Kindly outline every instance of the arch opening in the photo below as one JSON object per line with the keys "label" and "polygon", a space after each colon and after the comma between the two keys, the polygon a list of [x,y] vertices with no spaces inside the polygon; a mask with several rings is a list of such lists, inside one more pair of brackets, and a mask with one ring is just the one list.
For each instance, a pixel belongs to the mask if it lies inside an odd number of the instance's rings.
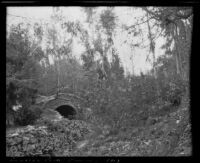
{"label": "arch opening", "polygon": [[60,106],[55,109],[55,110],[60,113],[60,115],[64,117],[65,118],[67,118],[71,120],[76,118],[76,113],[77,115],[75,108],[71,107],[73,106],[67,105],[62,105]]}

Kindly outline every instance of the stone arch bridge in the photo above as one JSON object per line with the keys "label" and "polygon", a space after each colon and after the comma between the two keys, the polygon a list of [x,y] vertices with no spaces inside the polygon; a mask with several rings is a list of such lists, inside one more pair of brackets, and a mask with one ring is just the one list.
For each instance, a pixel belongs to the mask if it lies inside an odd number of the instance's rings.
{"label": "stone arch bridge", "polygon": [[63,117],[67,118],[72,119],[75,117],[77,117],[77,115],[84,114],[89,111],[92,112],[90,111],[92,110],[88,109],[87,102],[86,100],[78,96],[73,94],[59,93],[58,95],[46,96],[39,96],[36,100],[36,104],[40,106],[45,110],[56,111],[60,113]]}

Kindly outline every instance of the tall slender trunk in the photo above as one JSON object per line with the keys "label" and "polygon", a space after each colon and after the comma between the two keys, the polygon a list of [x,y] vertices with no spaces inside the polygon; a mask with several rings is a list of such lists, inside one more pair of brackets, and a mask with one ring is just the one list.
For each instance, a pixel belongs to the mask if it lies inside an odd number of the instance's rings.
{"label": "tall slender trunk", "polygon": [[56,94],[58,95],[60,91],[60,63],[59,65],[60,58],[56,52],[55,53],[56,58],[55,56],[56,60],[56,64],[57,78],[57,90]]}
{"label": "tall slender trunk", "polygon": [[155,56],[155,52],[154,47],[156,47],[152,44],[154,44],[153,41],[151,30],[148,18],[148,12],[147,14],[147,18],[148,22],[147,20],[148,30],[149,38],[150,42],[150,46],[152,54],[153,60],[153,69],[154,77],[157,78],[157,70],[155,64],[156,60]]}
{"label": "tall slender trunk", "polygon": [[175,33],[173,34],[175,45],[175,49],[176,53],[175,54],[176,63],[177,75],[178,73],[181,77],[182,79],[183,77],[183,71],[181,70],[183,70],[181,62],[181,59],[179,47],[178,44],[179,46],[178,35],[178,30],[176,25],[175,29]]}
{"label": "tall slender trunk", "polygon": [[152,34],[149,22],[148,13],[147,14],[146,13],[147,17],[148,22],[147,20],[148,29],[150,44],[150,49],[151,47],[150,52],[152,52],[153,62],[153,72],[156,82],[157,95],[159,98],[160,94],[159,89],[159,84],[157,78],[157,74],[156,61],[155,52],[155,48],[154,50],[155,46],[153,40]]}

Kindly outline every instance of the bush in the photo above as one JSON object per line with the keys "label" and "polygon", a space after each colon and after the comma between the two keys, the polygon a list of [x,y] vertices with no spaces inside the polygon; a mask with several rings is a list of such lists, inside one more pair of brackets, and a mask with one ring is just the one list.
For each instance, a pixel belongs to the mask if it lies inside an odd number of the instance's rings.
{"label": "bush", "polygon": [[172,76],[171,78],[167,79],[159,79],[160,96],[163,101],[168,102],[175,106],[176,106],[180,105],[182,97],[183,97],[186,92],[186,90],[188,83],[182,80],[180,76]]}
{"label": "bush", "polygon": [[177,80],[173,82],[170,82],[169,84],[170,86],[167,92],[167,99],[172,105],[176,106],[180,105],[181,101],[182,98],[185,92],[185,85],[183,81]]}
{"label": "bush", "polygon": [[84,122],[82,121],[64,120],[56,122],[51,121],[43,119],[40,122],[46,125],[42,127],[38,125],[37,127],[33,127],[31,130],[27,128],[23,129],[23,132],[20,132],[14,136],[10,135],[7,135],[6,140],[6,155],[9,156],[62,156],[64,151],[67,150],[72,150],[73,147],[75,147],[76,142],[82,139],[90,130],[89,126]]}
{"label": "bush", "polygon": [[60,121],[51,121],[47,119],[40,119],[38,122],[39,125],[43,125],[47,126],[48,133],[49,132],[56,134],[64,134],[69,136],[72,141],[77,141],[83,139],[86,134],[87,134],[92,131],[91,130],[90,126],[85,122],[80,120],[73,120],[63,119]]}
{"label": "bush", "polygon": [[56,135],[52,133],[47,133],[46,129],[42,129],[38,127],[31,130],[25,129],[21,132],[17,134],[14,136],[7,136],[6,139],[6,156],[12,156],[10,157],[17,156],[54,156],[59,153],[62,153],[64,149],[68,148],[73,145],[69,143],[71,143],[67,137],[68,136],[63,134],[57,135]]}
{"label": "bush", "polygon": [[27,125],[31,125],[35,123],[37,119],[39,119],[41,117],[42,111],[40,107],[36,106],[32,106],[29,108],[22,107],[20,110],[18,110],[15,116],[15,125],[25,126]]}
{"label": "bush", "polygon": [[73,120],[63,119],[63,120],[55,122],[50,122],[52,121],[46,122],[48,130],[50,131],[48,132],[59,133],[65,133],[65,134],[70,136],[76,141],[82,139],[84,136],[85,135],[90,131],[90,129],[87,123],[86,123],[82,121],[77,120]]}

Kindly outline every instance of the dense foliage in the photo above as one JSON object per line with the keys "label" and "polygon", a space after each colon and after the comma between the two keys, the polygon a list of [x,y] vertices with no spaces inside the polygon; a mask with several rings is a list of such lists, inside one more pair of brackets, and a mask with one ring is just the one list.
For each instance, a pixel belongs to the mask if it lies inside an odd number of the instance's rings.
{"label": "dense foliage", "polygon": [[[183,145],[187,155],[190,151],[189,96],[189,62],[192,24],[192,13],[190,8],[156,7],[149,8],[145,7],[139,8],[145,13],[139,22],[130,26],[125,26],[125,31],[132,36],[131,40],[143,37],[142,24],[148,25],[147,34],[149,55],[146,56],[151,58],[152,69],[148,72],[138,75],[126,72],[114,40],[119,23],[113,7],[104,8],[99,14],[98,8],[85,8],[87,28],[80,22],[66,21],[59,8],[54,9],[51,18],[51,24],[36,23],[31,27],[26,22],[11,26],[6,39],[6,128],[31,125],[21,131],[6,135],[6,148],[7,156],[34,156],[107,155],[124,155],[144,156],[180,155]],[[50,120],[44,118],[45,111],[49,109],[36,104],[37,95],[47,97],[60,93],[69,93],[80,97],[87,101],[85,106],[92,111],[87,114],[82,107],[76,120],[62,119],[58,121]],[[155,58],[155,40],[163,32],[162,38],[167,39],[162,47],[165,51],[164,55]],[[77,40],[85,47],[79,60],[73,52],[73,40]],[[144,48],[142,43],[130,43],[131,47]],[[45,40],[46,48],[42,47],[41,43]],[[29,32],[32,28],[33,36]],[[90,29],[95,33],[91,35]],[[157,30],[152,29],[157,26]],[[159,29],[161,33],[157,35]]]}
{"label": "dense foliage", "polygon": [[85,122],[79,121],[72,121],[66,120],[55,122],[44,120],[43,119],[43,124],[47,124],[43,126],[41,126],[41,122],[39,126],[28,126],[26,127],[21,129],[13,134],[11,132],[6,138],[6,155],[9,156],[62,156],[63,152],[68,150],[70,151],[77,141],[83,139],[84,135],[86,135],[90,130],[88,126]]}

